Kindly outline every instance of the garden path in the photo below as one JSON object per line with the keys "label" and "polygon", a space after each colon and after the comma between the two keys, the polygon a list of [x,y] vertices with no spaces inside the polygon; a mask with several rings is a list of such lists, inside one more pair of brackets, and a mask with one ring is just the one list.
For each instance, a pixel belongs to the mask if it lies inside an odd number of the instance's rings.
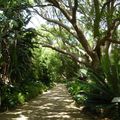
{"label": "garden path", "polygon": [[46,92],[41,95],[40,95],[34,99],[26,103],[22,106],[17,108],[17,109],[13,111],[9,111],[0,114],[0,120],[94,120],[88,116],[81,113],[79,108],[75,106],[75,102],[74,101],[68,92],[65,85],[61,84],[58,84],[53,88],[47,92]]}

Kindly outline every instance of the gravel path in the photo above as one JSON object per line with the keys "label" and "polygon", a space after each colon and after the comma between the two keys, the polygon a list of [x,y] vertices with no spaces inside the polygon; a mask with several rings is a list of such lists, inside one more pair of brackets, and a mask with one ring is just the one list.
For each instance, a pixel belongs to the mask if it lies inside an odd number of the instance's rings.
{"label": "gravel path", "polygon": [[32,100],[21,107],[17,108],[16,110],[3,113],[0,114],[0,120],[94,120],[87,116],[82,114],[79,109],[75,105],[75,103],[69,94],[64,84],[59,84],[47,92],[43,94],[38,96],[38,97],[33,100]]}

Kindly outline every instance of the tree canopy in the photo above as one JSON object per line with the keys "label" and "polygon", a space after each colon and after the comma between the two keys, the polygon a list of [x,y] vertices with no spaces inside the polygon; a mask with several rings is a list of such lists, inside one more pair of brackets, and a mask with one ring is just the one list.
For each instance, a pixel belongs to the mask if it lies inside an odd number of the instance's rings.
{"label": "tree canopy", "polygon": [[[61,41],[68,47],[61,48],[58,44],[59,48],[59,49],[52,44],[44,44],[42,45],[53,49],[59,52],[65,53],[66,54],[72,58],[74,58],[79,62],[87,66],[91,66],[96,69],[99,65],[101,57],[102,56],[109,53],[113,47],[114,46],[120,44],[119,38],[120,38],[119,34],[120,16],[120,2],[117,0],[34,0],[33,11],[37,13],[40,16],[47,21],[49,25],[44,30],[52,35],[57,39],[60,37],[62,38]],[[73,47],[73,43],[69,44],[71,39],[78,45],[74,45],[74,49],[78,49],[77,55],[65,48],[71,48]],[[65,35],[55,36],[53,30],[49,29],[50,25],[54,31],[59,31],[59,33],[63,33],[61,34],[67,33],[69,37],[65,38],[63,36]],[[84,56],[86,57],[81,57]]]}

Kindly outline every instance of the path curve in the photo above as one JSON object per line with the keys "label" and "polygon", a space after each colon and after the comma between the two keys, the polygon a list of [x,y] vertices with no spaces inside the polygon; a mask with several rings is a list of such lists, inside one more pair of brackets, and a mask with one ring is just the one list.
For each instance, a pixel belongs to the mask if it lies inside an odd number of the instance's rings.
{"label": "path curve", "polygon": [[86,116],[81,113],[80,112],[79,107],[78,109],[75,105],[75,103],[72,98],[69,94],[64,84],[59,84],[47,92],[41,95],[40,95],[33,100],[27,103],[21,107],[16,109],[17,110],[9,112],[1,113],[0,116],[0,120],[94,120],[89,118],[91,117]]}

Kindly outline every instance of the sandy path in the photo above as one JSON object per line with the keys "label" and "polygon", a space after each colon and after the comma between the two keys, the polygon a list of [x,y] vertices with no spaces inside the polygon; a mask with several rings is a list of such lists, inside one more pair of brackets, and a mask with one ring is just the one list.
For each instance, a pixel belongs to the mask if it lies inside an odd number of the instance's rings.
{"label": "sandy path", "polygon": [[76,107],[74,102],[70,95],[69,94],[64,84],[59,84],[57,85],[49,91],[43,94],[44,95],[39,95],[38,97],[22,106],[13,111],[9,112],[1,113],[0,116],[0,120],[93,120],[79,112],[79,108]]}

